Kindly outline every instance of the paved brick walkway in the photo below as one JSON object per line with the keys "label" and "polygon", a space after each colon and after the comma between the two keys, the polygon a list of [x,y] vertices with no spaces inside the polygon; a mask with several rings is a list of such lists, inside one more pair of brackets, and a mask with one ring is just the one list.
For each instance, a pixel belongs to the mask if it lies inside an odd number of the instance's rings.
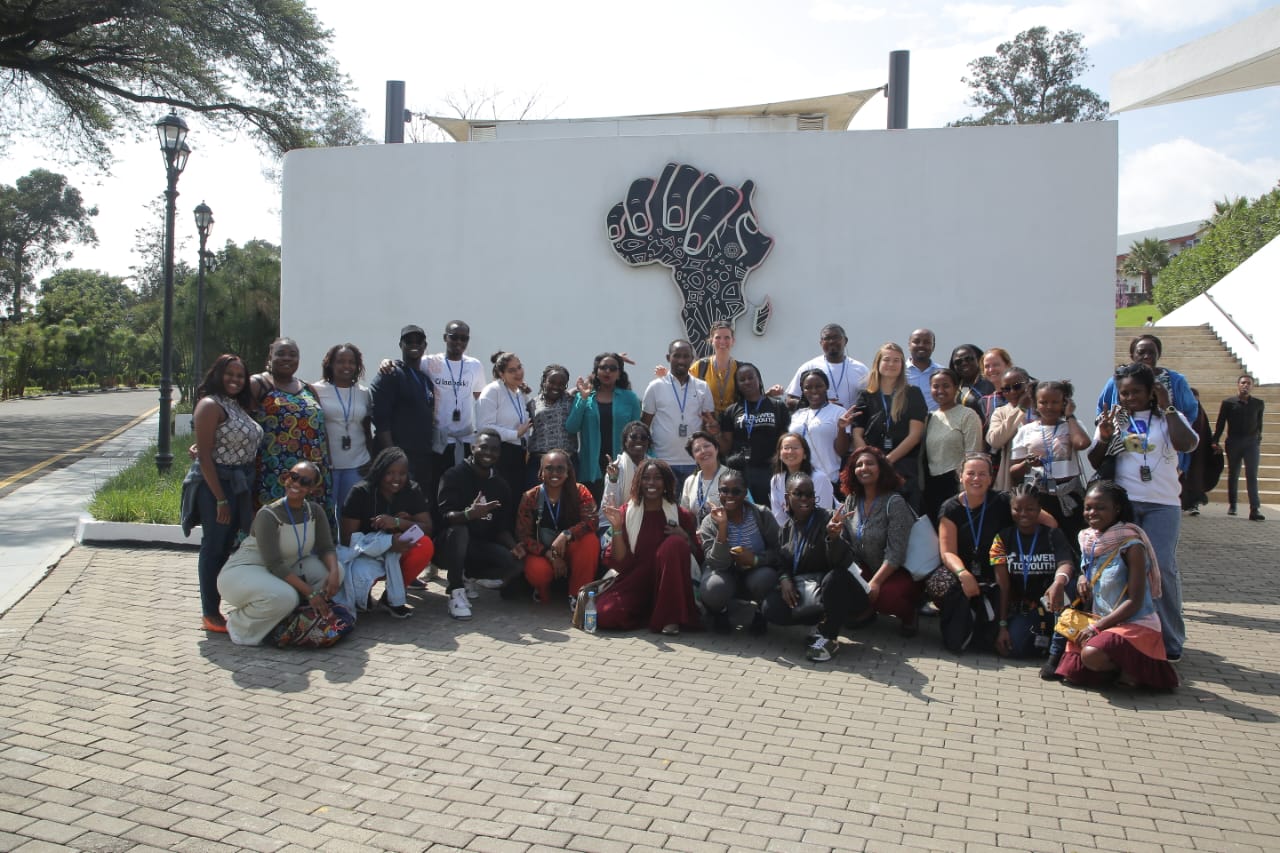
{"label": "paved brick walkway", "polygon": [[568,630],[560,608],[505,603],[486,592],[468,625],[449,620],[437,586],[410,622],[370,617],[347,643],[325,654],[246,649],[196,630],[195,556],[174,551],[77,548],[0,625],[0,850],[585,850],[982,850],[1280,850],[1280,699],[1277,564],[1280,518],[1262,525],[1226,518],[1220,506],[1185,524],[1183,556],[1190,638],[1178,693],[1082,692],[1037,679],[1034,665],[942,653],[932,619],[912,641],[883,624],[860,633],[831,664],[815,668],[800,655],[801,631],[775,630],[765,638],[598,636]]}

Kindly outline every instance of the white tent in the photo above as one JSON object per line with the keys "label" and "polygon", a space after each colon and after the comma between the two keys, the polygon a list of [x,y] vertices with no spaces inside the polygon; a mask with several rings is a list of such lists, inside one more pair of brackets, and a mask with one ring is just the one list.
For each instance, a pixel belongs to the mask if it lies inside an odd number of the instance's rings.
{"label": "white tent", "polygon": [[1207,291],[1159,320],[1159,326],[1193,326],[1207,323],[1245,365],[1259,383],[1280,383],[1280,325],[1274,321],[1280,313],[1280,238],[1275,238]]}

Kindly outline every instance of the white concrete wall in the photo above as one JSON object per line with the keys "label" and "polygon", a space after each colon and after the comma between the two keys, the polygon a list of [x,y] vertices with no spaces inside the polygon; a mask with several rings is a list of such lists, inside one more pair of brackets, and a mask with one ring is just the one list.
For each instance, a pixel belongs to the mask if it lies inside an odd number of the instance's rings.
{"label": "white concrete wall", "polygon": [[1280,278],[1280,238],[1275,238],[1208,290],[1156,322],[1158,326],[1191,326],[1208,324],[1260,384],[1280,383],[1280,327],[1274,322],[1280,308],[1280,296],[1275,287]]}
{"label": "white concrete wall", "polygon": [[370,360],[395,355],[399,327],[411,321],[426,328],[435,351],[447,320],[464,318],[472,327],[471,353],[485,362],[497,348],[514,349],[523,360],[532,383],[548,361],[563,362],[576,374],[587,372],[596,351],[628,351],[642,366],[631,373],[641,386],[671,338],[683,335],[678,292],[664,267],[627,267],[606,239],[605,216],[637,177],[658,177],[667,162],[687,163],[737,185],[752,178],[760,228],[776,240],[771,255],[746,281],[748,300],[772,296],[774,311],[766,336],[756,337],[739,324],[737,354],[761,365],[767,383],[787,381],[798,364],[817,353],[818,328],[839,321],[849,332],[851,354],[865,362],[886,339],[904,344],[913,327],[930,326],[937,331],[939,361],[958,343],[1004,346],[1035,375],[1076,379],[1083,399],[1093,399],[1112,366],[1117,162],[1117,126],[1110,123],[846,133],[755,133],[453,144],[395,145],[291,152],[284,168],[282,332],[299,340],[305,377],[318,377],[321,353],[334,342],[354,340]]}

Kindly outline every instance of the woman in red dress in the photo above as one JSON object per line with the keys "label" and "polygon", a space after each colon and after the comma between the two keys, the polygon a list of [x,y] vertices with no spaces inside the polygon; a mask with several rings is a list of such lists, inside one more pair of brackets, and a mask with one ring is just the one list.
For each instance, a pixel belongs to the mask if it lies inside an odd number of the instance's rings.
{"label": "woman in red dress", "polygon": [[638,465],[629,499],[623,507],[605,506],[602,511],[612,528],[612,540],[605,554],[606,563],[619,572],[618,580],[597,599],[597,624],[601,629],[634,630],[646,625],[652,631],[674,636],[682,629],[700,629],[701,621],[694,599],[690,572],[691,560],[702,558],[702,549],[698,544],[695,519],[689,511],[679,507],[674,473],[666,463],[656,459],[646,459]]}

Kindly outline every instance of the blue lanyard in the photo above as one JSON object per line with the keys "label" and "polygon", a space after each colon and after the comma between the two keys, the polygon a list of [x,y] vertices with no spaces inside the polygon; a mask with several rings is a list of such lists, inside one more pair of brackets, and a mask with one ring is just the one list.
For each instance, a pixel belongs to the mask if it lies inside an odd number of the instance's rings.
{"label": "blue lanyard", "polygon": [[882,392],[880,393],[885,419],[885,435],[888,437],[893,424],[891,413],[891,406],[890,401],[894,395],[886,395]]}
{"label": "blue lanyard", "polygon": [[1150,444],[1149,437],[1149,422],[1130,417],[1130,425],[1126,429],[1127,432],[1138,436],[1141,440],[1142,453],[1144,465],[1147,463],[1147,450]]}
{"label": "blue lanyard", "polygon": [[858,523],[856,529],[856,537],[860,542],[863,536],[863,532],[870,515],[874,513],[878,497],[872,501],[870,509],[864,512],[864,500],[860,498],[857,504]]}
{"label": "blue lanyard", "polygon": [[348,399],[344,404],[340,392],[340,388],[333,386],[335,394],[337,398],[344,416],[343,420],[345,428],[349,431],[349,423],[353,408],[354,384],[349,390]]}
{"label": "blue lanyard", "polygon": [[1097,540],[1096,537],[1090,545],[1089,552],[1086,559],[1082,561],[1082,571],[1088,584],[1092,585],[1094,581],[1091,576],[1091,570],[1094,568]]}
{"label": "blue lanyard", "polygon": [[1046,455],[1043,461],[1043,467],[1045,472],[1045,476],[1048,480],[1053,478],[1053,464],[1056,442],[1056,438],[1059,424],[1055,424],[1052,429],[1052,433],[1046,433],[1045,425],[1041,424],[1040,431],[1045,448]]}
{"label": "blue lanyard", "polygon": [[304,543],[307,537],[309,519],[309,515],[306,511],[306,507],[304,502],[304,513],[303,530],[301,536],[299,536],[296,523],[291,509],[286,501],[284,504],[295,538],[298,556],[297,563],[300,565],[304,557],[303,551],[304,547]]}
{"label": "blue lanyard", "polygon": [[[710,491],[710,481],[707,481],[708,484],[704,494],[703,481],[700,471],[697,475],[697,501],[700,514],[704,507]],[[714,480],[716,475],[713,475],[712,480]],[[720,472],[717,469],[717,474]]]}
{"label": "blue lanyard", "polygon": [[968,519],[968,523],[974,547],[975,554],[980,553],[980,537],[985,525],[985,516],[988,505],[985,498],[983,502],[977,526],[975,529],[973,514],[969,505],[967,495],[962,495],[962,500]]}
{"label": "blue lanyard", "polygon": [[518,425],[522,425],[525,421],[525,413],[519,402],[520,392],[513,394],[504,384],[504,388],[511,403],[516,412],[518,420]]}
{"label": "blue lanyard", "polygon": [[560,510],[562,506],[562,501],[558,501],[553,505],[549,498],[545,485],[540,486],[542,499],[547,512],[551,519],[556,530],[560,530],[559,523]]}
{"label": "blue lanyard", "polygon": [[830,370],[830,362],[827,362],[827,371],[828,377],[831,381],[831,385],[830,390],[834,390],[837,399],[843,401],[840,395],[842,385],[845,379],[848,365],[848,359],[842,360],[840,378],[837,382],[834,376],[834,372]]}
{"label": "blue lanyard", "polygon": [[465,376],[465,363],[460,363],[460,369],[458,378],[453,377],[451,363],[447,357],[443,359],[449,374],[455,403],[455,410],[460,410],[458,388],[462,378]]}
{"label": "blue lanyard", "polygon": [[793,540],[793,576],[796,572],[804,551],[807,550],[809,532],[813,525],[816,512],[811,514],[807,522],[802,535],[798,536],[798,541]]}
{"label": "blue lanyard", "polygon": [[750,440],[754,427],[755,422],[765,398],[762,394],[756,403],[756,408],[755,413],[751,413],[750,408],[750,403],[744,399],[743,403],[744,411],[743,422],[748,440]]}
{"label": "blue lanyard", "polygon": [[431,395],[430,386],[428,380],[417,367],[410,367],[406,364],[406,369],[414,379],[422,391],[424,398],[430,399]]}
{"label": "blue lanyard", "polygon": [[673,389],[673,393],[680,411],[682,420],[685,411],[690,384],[687,380],[684,384],[684,394],[682,398],[677,391],[676,387],[677,383],[673,377],[670,377],[669,380]]}
{"label": "blue lanyard", "polygon": [[1016,544],[1022,572],[1024,587],[1024,593],[1029,580],[1029,557],[1034,557],[1041,526],[1038,524],[1030,546],[1027,551],[1024,551],[1022,542],[1021,533],[1015,529]]}

